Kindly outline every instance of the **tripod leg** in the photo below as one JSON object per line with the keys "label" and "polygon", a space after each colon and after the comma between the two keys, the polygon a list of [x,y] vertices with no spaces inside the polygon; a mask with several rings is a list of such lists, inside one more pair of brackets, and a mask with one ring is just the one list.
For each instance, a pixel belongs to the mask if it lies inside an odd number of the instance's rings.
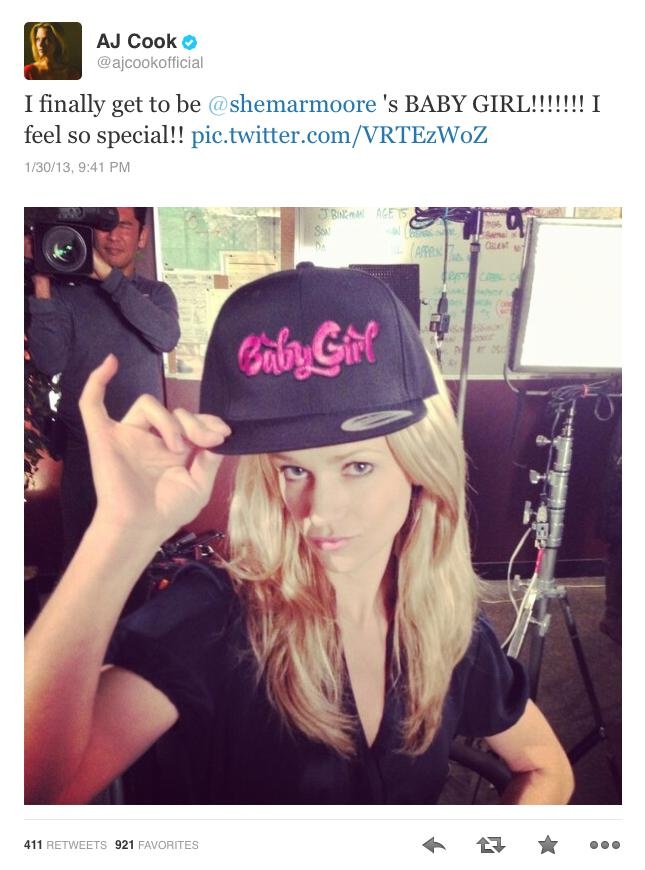
{"label": "tripod leg", "polygon": [[571,749],[568,753],[569,759],[573,765],[590,749],[598,743],[604,741],[605,753],[610,770],[619,795],[621,791],[621,776],[617,761],[608,738],[599,702],[593,684],[578,632],[570,602],[565,589],[560,596],[564,616],[568,631],[578,664],[579,670],[585,687],[592,711],[596,728]]}
{"label": "tripod leg", "polygon": [[549,627],[550,618],[549,611],[553,587],[553,581],[557,556],[557,547],[548,546],[543,549],[539,569],[539,582],[537,603],[535,613],[528,665],[531,693],[531,699],[536,700],[544,650],[545,637]]}
{"label": "tripod leg", "polygon": [[537,697],[539,682],[545,643],[545,632],[548,622],[549,598],[545,597],[540,597],[536,604],[534,622],[531,627],[532,633],[527,666],[528,668],[530,691],[531,698],[535,701]]}

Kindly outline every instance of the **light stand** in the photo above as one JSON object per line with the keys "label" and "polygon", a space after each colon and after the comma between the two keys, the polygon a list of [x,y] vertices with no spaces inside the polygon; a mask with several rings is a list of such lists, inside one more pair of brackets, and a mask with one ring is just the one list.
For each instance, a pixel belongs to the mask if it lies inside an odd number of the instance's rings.
{"label": "light stand", "polygon": [[[424,209],[417,208],[409,223],[412,230],[425,229],[437,220],[442,220],[445,228],[448,221],[452,220],[463,223],[463,239],[470,240],[470,253],[463,339],[460,372],[460,382],[456,413],[458,423],[461,431],[463,431],[473,323],[474,317],[480,247],[479,237],[484,232],[484,214],[506,214],[506,228],[511,231],[518,229],[523,237],[522,209],[515,207],[505,210],[480,208],[436,207]],[[439,310],[431,321],[431,331],[436,332],[436,337],[440,342],[448,328],[447,303],[446,297],[444,309],[440,302]],[[444,256],[444,292],[446,283],[447,243],[447,229],[446,232],[446,256]]]}
{"label": "light stand", "polygon": [[537,508],[534,512],[529,501],[525,507],[525,521],[532,524],[539,553],[535,579],[531,583],[521,607],[513,636],[507,650],[508,654],[517,658],[527,637],[529,638],[529,655],[528,668],[532,699],[536,699],[545,642],[551,619],[549,611],[551,601],[557,599],[562,606],[564,618],[593,715],[594,728],[566,754],[573,765],[595,745],[603,740],[608,764],[617,789],[620,794],[620,773],[616,759],[609,743],[600,707],[582,647],[566,587],[555,583],[555,566],[564,531],[564,517],[574,440],[575,398],[570,401],[561,433],[552,440],[540,435],[535,442],[540,446],[549,445],[556,456],[551,469],[548,463],[545,475],[531,470],[530,477],[532,483],[545,482],[546,486]]}
{"label": "light stand", "polygon": [[470,239],[470,254],[463,341],[460,374],[460,383],[456,413],[460,430],[463,431],[471,342],[474,314],[480,245],[479,238],[483,230],[484,211],[480,208],[473,208],[464,226],[464,239]]}

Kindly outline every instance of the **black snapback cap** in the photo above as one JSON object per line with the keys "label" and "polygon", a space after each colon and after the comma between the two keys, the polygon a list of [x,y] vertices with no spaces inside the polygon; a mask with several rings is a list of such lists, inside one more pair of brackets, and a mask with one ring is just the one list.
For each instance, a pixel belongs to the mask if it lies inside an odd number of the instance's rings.
{"label": "black snapback cap", "polygon": [[408,311],[384,282],[360,270],[317,267],[310,263],[300,263],[295,270],[276,272],[239,288],[225,301],[214,325],[206,353],[199,410],[222,417],[233,432],[214,452],[232,455],[296,450],[359,441],[396,432],[422,419],[426,415],[425,399],[438,391],[417,327]]}

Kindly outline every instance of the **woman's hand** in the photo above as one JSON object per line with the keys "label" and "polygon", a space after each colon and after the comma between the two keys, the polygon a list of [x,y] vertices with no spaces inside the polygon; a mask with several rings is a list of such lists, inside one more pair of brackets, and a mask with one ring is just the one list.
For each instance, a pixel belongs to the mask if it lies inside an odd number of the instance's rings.
{"label": "woman's hand", "polygon": [[95,521],[132,532],[138,529],[163,541],[191,519],[207,504],[221,458],[207,450],[222,443],[231,430],[216,416],[190,413],[182,409],[170,412],[151,396],[145,395],[138,398],[120,423],[108,417],[104,402],[106,386],[117,371],[119,361],[110,354],[100,366],[90,374],[79,403],[89,443],[92,468],[98,503]]}

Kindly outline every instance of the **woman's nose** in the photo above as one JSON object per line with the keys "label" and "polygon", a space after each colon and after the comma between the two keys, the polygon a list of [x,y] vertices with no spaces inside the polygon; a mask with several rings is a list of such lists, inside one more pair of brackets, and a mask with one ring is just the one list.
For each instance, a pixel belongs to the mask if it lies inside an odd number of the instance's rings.
{"label": "woman's nose", "polygon": [[334,524],[343,517],[347,506],[346,499],[341,486],[335,481],[316,480],[312,483],[309,496],[308,517],[314,526],[331,526],[333,531]]}

